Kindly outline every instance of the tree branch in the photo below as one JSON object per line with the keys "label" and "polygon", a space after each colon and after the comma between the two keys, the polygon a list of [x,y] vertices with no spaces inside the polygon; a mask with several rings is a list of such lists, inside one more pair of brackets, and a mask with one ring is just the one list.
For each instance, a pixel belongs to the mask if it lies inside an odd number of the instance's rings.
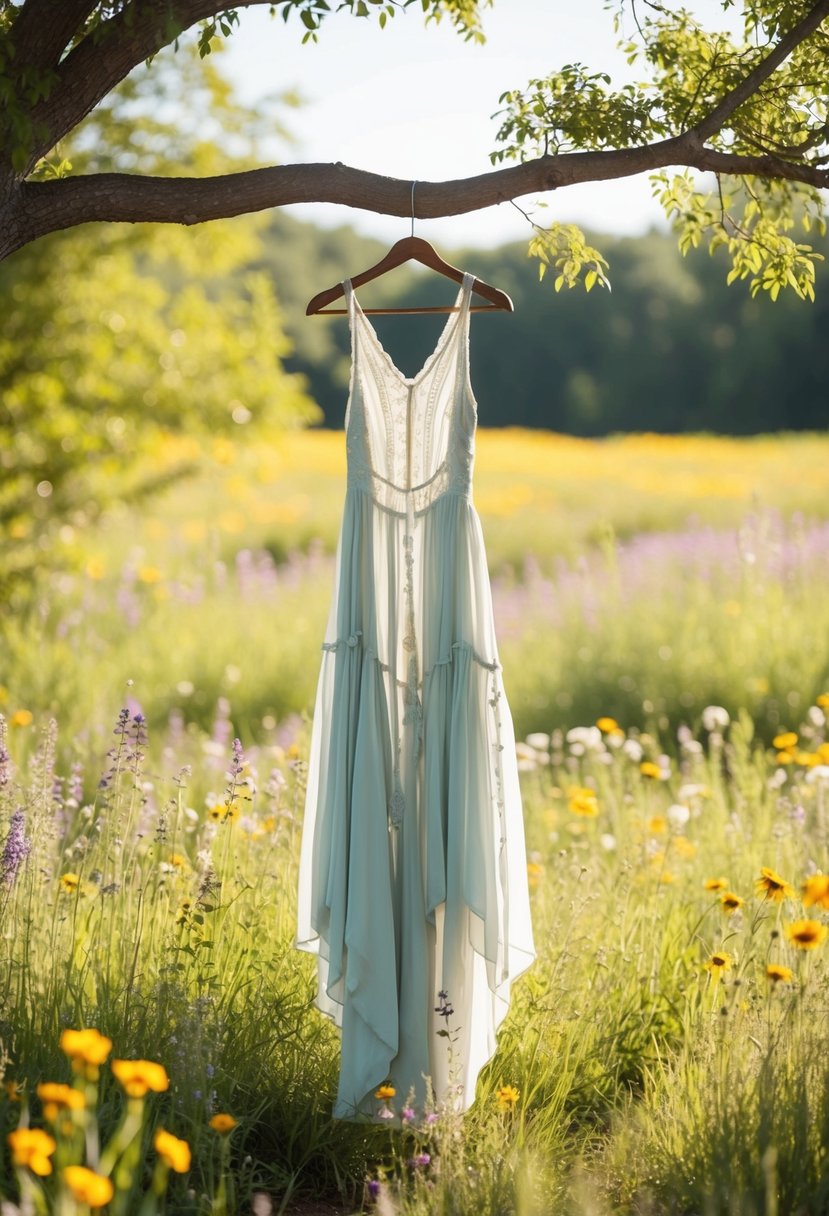
{"label": "tree branch", "polygon": [[63,52],[95,8],[98,0],[61,0],[61,4],[55,4],[53,0],[26,0],[9,33],[9,39],[15,49],[17,60],[23,64],[44,68],[56,68]]}
{"label": "tree branch", "polygon": [[[47,98],[32,111],[33,124],[45,133],[32,150],[26,173],[93,109],[135,67],[160,50],[181,33],[199,21],[224,11],[229,5],[219,0],[134,0],[77,44],[60,65],[58,83]],[[256,7],[272,0],[235,0],[234,8]],[[49,0],[35,0],[42,3],[49,7]]]}
{"label": "tree branch", "polygon": [[[411,183],[335,163],[278,166],[206,178],[157,178],[115,173],[82,175],[46,182],[28,182],[21,184],[17,212],[19,233],[14,249],[47,233],[92,221],[169,222],[189,225],[300,202],[328,202],[406,218],[411,215]],[[422,219],[463,214],[531,193],[548,191],[583,182],[615,179],[679,164],[717,173],[752,175],[802,182],[820,188],[829,187],[829,171],[808,164],[788,162],[770,155],[754,157],[701,148],[685,135],[642,148],[565,154],[543,158],[469,178],[440,182],[418,181],[414,215]]]}
{"label": "tree branch", "polygon": [[694,135],[701,144],[720,130],[731,115],[740,105],[756,92],[759,87],[790,54],[796,47],[817,30],[829,14],[829,0],[819,0],[806,16],[785,35],[765,58],[699,122],[689,129],[687,134]]}

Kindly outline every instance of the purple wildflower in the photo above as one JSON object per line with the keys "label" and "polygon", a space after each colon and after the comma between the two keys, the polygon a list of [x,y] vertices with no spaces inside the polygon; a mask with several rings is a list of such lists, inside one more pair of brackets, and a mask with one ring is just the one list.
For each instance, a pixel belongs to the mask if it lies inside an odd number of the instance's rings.
{"label": "purple wildflower", "polygon": [[11,781],[12,763],[10,754],[5,746],[4,742],[0,741],[0,788]]}
{"label": "purple wildflower", "polygon": [[381,1187],[379,1180],[375,1179],[370,1179],[367,1183],[367,1189],[369,1197],[374,1200],[378,1197]]}
{"label": "purple wildflower", "polygon": [[454,1015],[454,1010],[449,1000],[448,992],[442,989],[438,994],[439,1005],[434,1009],[439,1015],[447,1020]]}
{"label": "purple wildflower", "polygon": [[409,1164],[412,1168],[422,1168],[428,1166],[431,1161],[431,1157],[429,1153],[425,1152],[421,1152],[410,1159]]}
{"label": "purple wildflower", "polygon": [[31,842],[25,835],[25,817],[22,809],[18,809],[12,814],[8,833],[0,862],[0,880],[7,886],[11,885],[14,881],[21,865],[31,850]]}

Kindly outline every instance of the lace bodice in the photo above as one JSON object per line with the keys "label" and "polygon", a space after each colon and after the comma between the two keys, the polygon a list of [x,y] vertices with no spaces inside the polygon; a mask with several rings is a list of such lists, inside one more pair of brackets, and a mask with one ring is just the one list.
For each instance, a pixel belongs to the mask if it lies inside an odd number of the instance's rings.
{"label": "lace bodice", "polygon": [[349,484],[370,494],[378,507],[395,514],[416,516],[429,509],[439,496],[448,492],[468,496],[471,488],[476,407],[469,381],[469,303],[473,276],[467,274],[434,352],[415,377],[404,377],[390,358],[358,302],[348,279],[344,284],[352,336],[352,375],[345,425]]}

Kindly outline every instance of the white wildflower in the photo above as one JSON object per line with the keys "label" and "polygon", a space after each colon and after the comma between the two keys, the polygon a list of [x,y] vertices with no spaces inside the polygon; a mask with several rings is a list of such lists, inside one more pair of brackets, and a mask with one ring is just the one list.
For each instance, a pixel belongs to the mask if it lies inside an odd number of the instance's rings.
{"label": "white wildflower", "polygon": [[674,827],[681,828],[687,823],[690,817],[690,808],[681,803],[675,803],[668,807],[666,814],[669,821]]}
{"label": "white wildflower", "polygon": [[820,764],[810,768],[805,777],[806,783],[813,784],[829,781],[829,765]]}
{"label": "white wildflower", "polygon": [[644,753],[641,745],[636,739],[626,739],[623,744],[622,749],[627,757],[631,760],[636,763],[640,762]]}
{"label": "white wildflower", "polygon": [[526,744],[538,751],[546,751],[550,745],[550,734],[543,732],[533,732],[526,736]]}
{"label": "white wildflower", "polygon": [[585,748],[591,750],[601,750],[603,746],[602,734],[599,728],[595,726],[584,726],[571,728],[567,733],[566,737],[568,744],[579,743]]}
{"label": "white wildflower", "polygon": [[702,723],[706,731],[723,730],[730,724],[730,716],[727,710],[723,706],[709,705],[702,710]]}
{"label": "white wildflower", "polygon": [[607,851],[612,851],[616,849],[617,843],[615,836],[609,833],[604,833],[599,836],[599,842],[603,849]]}

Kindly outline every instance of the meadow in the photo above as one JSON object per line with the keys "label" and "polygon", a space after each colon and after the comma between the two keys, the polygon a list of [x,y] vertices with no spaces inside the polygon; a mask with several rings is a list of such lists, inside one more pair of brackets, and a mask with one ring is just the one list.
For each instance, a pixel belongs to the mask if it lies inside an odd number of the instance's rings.
{"label": "meadow", "polygon": [[[313,1010],[314,966],[291,946],[310,712],[331,585],[344,475],[341,434],[291,433],[249,452],[217,440],[202,474],[137,511],[111,512],[95,532],[65,531],[58,568],[43,571],[30,612],[4,624],[0,773],[3,1128],[27,1131],[3,1158],[1,1192],[29,1211],[177,1213],[361,1210],[404,1216],[478,1213],[781,1216],[829,1209],[829,1076],[826,941],[829,917],[829,437],[815,434],[733,439],[622,435],[601,442],[518,432],[480,433],[475,490],[488,547],[505,682],[517,729],[538,960],[522,980],[469,1114],[443,1109],[390,1129],[382,1108],[402,1109],[405,1094],[379,1100],[375,1125],[331,1122],[338,1063],[337,1033]],[[62,1172],[82,1159],[112,1187]],[[110,1041],[70,1034],[91,1027]]]}

